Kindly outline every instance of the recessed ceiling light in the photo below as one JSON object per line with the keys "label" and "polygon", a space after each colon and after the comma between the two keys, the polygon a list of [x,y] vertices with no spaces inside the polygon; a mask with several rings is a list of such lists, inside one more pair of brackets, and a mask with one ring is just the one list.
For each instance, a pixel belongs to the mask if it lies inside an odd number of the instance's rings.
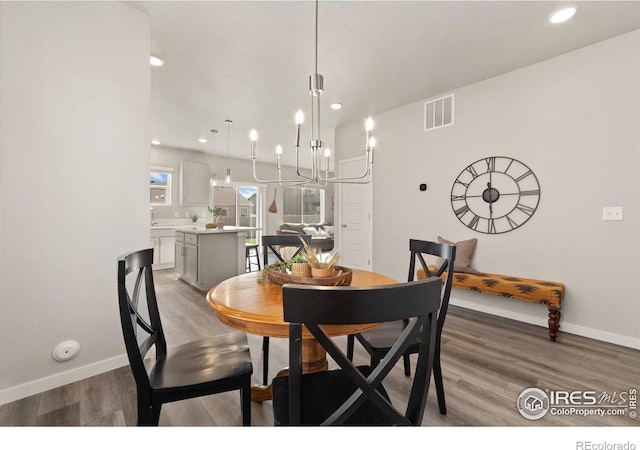
{"label": "recessed ceiling light", "polygon": [[342,103],[336,102],[330,104],[331,109],[338,110],[342,108]]}
{"label": "recessed ceiling light", "polygon": [[205,138],[200,138],[198,139],[200,143],[206,143],[207,141],[207,139]]}
{"label": "recessed ceiling light", "polygon": [[151,55],[150,58],[150,65],[158,67],[164,65],[165,61],[163,59],[153,55]]}
{"label": "recessed ceiling light", "polygon": [[562,23],[570,19],[574,16],[577,11],[577,6],[571,5],[572,6],[567,6],[557,10],[552,13],[549,17],[549,21],[554,24]]}
{"label": "recessed ceiling light", "polygon": [[152,140],[151,143],[153,145],[159,145],[162,143],[158,140]]}

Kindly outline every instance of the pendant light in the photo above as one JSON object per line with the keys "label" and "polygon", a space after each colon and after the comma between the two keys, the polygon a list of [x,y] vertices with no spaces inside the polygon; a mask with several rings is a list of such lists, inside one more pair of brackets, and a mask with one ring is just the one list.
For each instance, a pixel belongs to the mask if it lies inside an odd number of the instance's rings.
{"label": "pendant light", "polygon": [[[229,131],[229,127],[232,122],[231,120],[227,119],[225,122],[227,126],[228,143],[227,148],[227,155],[229,158],[230,154],[230,144]],[[231,181],[231,177],[230,168],[227,168],[227,171],[225,179],[225,184],[229,184]]]}
{"label": "pendant light", "polygon": [[[216,154],[216,140],[215,138],[218,131],[217,129],[212,129],[211,132],[213,135],[213,143],[214,149],[213,153]],[[212,173],[212,175],[210,179],[210,183],[211,187],[213,187],[217,186],[217,178],[215,173]]]}

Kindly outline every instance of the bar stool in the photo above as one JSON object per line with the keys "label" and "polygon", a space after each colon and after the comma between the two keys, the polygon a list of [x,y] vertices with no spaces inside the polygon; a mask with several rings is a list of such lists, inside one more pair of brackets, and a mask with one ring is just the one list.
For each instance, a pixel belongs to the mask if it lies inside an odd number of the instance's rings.
{"label": "bar stool", "polygon": [[246,272],[252,272],[252,266],[257,265],[260,272],[261,266],[258,248],[258,244],[246,243]]}

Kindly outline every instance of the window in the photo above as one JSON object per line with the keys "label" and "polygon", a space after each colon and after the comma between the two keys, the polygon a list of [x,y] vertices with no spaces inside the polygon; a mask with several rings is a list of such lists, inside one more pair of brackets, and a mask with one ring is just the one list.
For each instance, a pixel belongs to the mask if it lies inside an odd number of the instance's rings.
{"label": "window", "polygon": [[171,206],[171,190],[172,168],[152,168],[150,175],[150,205],[155,206]]}
{"label": "window", "polygon": [[[224,219],[225,226],[260,227],[260,203],[259,199],[260,193],[260,189],[256,186],[252,186],[238,185],[237,187],[227,186],[217,186],[212,189],[212,205],[223,209],[225,214]],[[253,243],[257,242],[257,235],[256,230],[247,230],[247,242]]]}
{"label": "window", "polygon": [[322,223],[324,220],[324,190],[319,189],[299,188],[285,188],[283,195],[283,218],[284,222],[297,223]]}

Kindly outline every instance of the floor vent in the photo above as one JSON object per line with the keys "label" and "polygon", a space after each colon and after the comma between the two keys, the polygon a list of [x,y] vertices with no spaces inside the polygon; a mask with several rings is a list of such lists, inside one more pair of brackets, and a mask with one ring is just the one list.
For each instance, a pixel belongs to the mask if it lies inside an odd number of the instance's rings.
{"label": "floor vent", "polygon": [[450,95],[438,98],[425,103],[424,108],[424,130],[426,131],[446,126],[452,125],[454,122],[454,94],[450,94]]}

